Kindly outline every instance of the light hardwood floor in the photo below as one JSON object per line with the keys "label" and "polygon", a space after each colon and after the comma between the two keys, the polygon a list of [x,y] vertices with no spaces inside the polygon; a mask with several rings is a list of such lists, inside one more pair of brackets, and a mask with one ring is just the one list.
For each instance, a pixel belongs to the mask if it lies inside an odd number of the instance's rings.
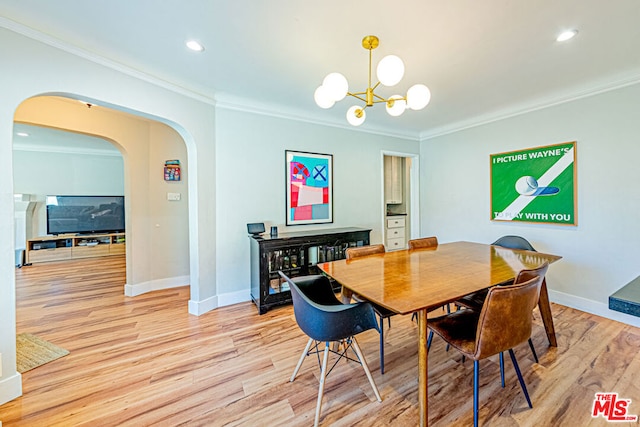
{"label": "light hardwood floor", "polygon": [[[17,269],[17,332],[33,333],[71,351],[69,355],[23,374],[24,396],[0,406],[2,426],[179,426],[311,426],[316,403],[318,366],[312,357],[306,360],[295,383],[287,382],[307,339],[296,325],[291,307],[283,307],[259,316],[253,303],[244,303],[215,310],[198,317],[187,314],[188,287],[153,292],[133,298],[123,296],[125,257],[106,258],[41,264]],[[506,388],[501,389],[496,358],[481,362],[480,424],[495,426],[606,426],[604,418],[591,419],[594,392],[615,391],[622,398],[632,399],[630,414],[640,414],[640,329],[553,304],[559,347],[549,349],[537,310],[533,337],[541,362],[534,363],[527,344],[515,349],[535,408],[529,409],[521,392],[510,361],[506,358]],[[359,365],[341,362],[327,378],[321,424],[343,426],[413,426],[417,424],[417,327],[408,316],[396,316],[386,334],[386,374],[380,376],[377,331],[367,331],[358,337],[384,401],[378,404]],[[429,421],[432,426],[471,425],[473,363],[462,361],[454,349],[446,353],[444,343],[435,338],[429,357]]]}

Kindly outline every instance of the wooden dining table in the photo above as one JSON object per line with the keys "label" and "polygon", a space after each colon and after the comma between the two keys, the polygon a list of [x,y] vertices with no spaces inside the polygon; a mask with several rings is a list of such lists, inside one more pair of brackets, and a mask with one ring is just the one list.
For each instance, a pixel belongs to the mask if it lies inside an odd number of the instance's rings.
{"label": "wooden dining table", "polygon": [[[318,264],[322,271],[342,285],[343,296],[349,298],[353,293],[399,314],[417,313],[419,326],[418,357],[420,427],[428,425],[428,401],[427,312],[433,309],[455,301],[468,294],[512,280],[520,270],[534,268],[546,262],[553,263],[562,257],[533,251],[515,250],[491,245],[468,242],[452,242],[425,249],[393,251],[350,260],[342,260]],[[557,346],[545,280],[542,286],[538,305],[550,345]]]}

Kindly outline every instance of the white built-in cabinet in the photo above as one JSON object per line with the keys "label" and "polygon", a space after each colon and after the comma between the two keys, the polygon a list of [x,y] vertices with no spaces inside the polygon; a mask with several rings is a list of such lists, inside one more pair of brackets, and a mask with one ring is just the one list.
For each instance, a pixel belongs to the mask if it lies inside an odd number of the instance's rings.
{"label": "white built-in cabinet", "polygon": [[403,216],[388,216],[386,219],[386,231],[385,229],[386,238],[385,247],[387,251],[405,249],[406,245],[406,218]]}
{"label": "white built-in cabinet", "polygon": [[385,204],[401,204],[403,201],[403,158],[394,156],[384,156],[385,193]]}

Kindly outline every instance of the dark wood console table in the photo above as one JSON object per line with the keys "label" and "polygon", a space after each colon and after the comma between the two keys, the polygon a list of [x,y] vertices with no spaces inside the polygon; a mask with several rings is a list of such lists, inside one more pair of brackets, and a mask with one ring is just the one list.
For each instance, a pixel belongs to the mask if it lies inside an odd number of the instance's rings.
{"label": "dark wood console table", "polygon": [[[291,303],[291,294],[286,283],[282,281],[278,274],[279,269],[290,277],[321,273],[316,264],[345,258],[345,252],[348,247],[369,245],[371,229],[355,228],[338,228],[334,229],[312,230],[301,232],[283,233],[273,237],[268,234],[249,236],[251,248],[251,296],[260,314],[264,314],[269,308]],[[336,289],[340,290],[340,285],[336,284]]]}

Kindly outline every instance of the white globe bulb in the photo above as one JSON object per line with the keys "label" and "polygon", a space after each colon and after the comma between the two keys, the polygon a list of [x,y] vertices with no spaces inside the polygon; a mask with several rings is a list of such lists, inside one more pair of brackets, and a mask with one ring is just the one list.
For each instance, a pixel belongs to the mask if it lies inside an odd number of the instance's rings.
{"label": "white globe bulb", "polygon": [[364,122],[366,118],[366,114],[365,110],[361,107],[356,105],[349,108],[346,115],[348,121],[351,125],[356,126],[360,125]]}
{"label": "white globe bulb", "polygon": [[335,103],[335,101],[329,97],[325,88],[321,85],[315,90],[314,95],[314,99],[317,105],[322,108],[327,109],[332,107]]}
{"label": "white globe bulb", "polygon": [[407,104],[403,97],[399,95],[394,95],[389,98],[389,100],[393,100],[391,103],[394,105],[390,106],[390,102],[386,102],[386,110],[389,115],[394,116],[400,116],[405,111]]}
{"label": "white globe bulb", "polygon": [[393,86],[400,82],[404,75],[405,70],[403,61],[398,57],[394,55],[388,55],[379,62],[377,68],[377,77],[381,84],[385,86]]}
{"label": "white globe bulb", "polygon": [[410,88],[407,92],[407,102],[408,108],[411,108],[413,110],[421,110],[429,104],[431,97],[431,93],[427,86],[420,84],[416,84]]}
{"label": "white globe bulb", "polygon": [[322,86],[324,87],[329,97],[335,101],[339,101],[343,99],[346,95],[348,91],[348,83],[346,78],[340,73],[335,72],[329,74],[324,78]]}

